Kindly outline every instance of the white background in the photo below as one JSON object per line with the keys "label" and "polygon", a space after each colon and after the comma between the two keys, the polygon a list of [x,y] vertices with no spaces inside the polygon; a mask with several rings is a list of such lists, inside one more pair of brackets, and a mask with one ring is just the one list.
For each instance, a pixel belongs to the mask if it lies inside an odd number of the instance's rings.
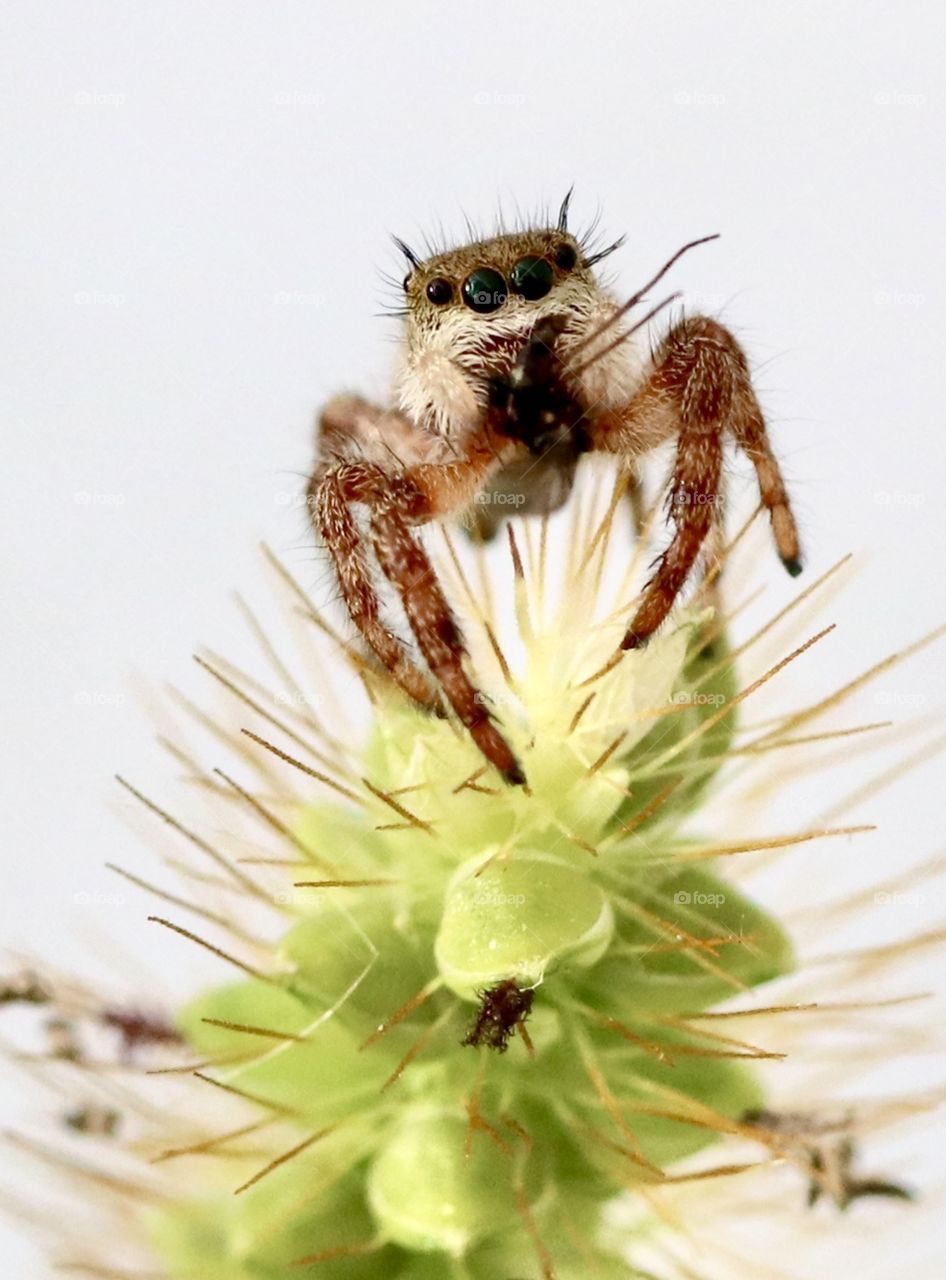
{"label": "white background", "polygon": [[[628,238],[610,262],[620,289],[630,291],[685,240],[719,230],[724,238],[681,262],[673,278],[695,305],[723,315],[747,345],[798,508],[812,575],[853,550],[862,568],[833,610],[841,628],[808,668],[827,689],[944,621],[943,184],[942,5],[915,3],[562,3],[201,3],[103,4],[33,0],[3,6],[3,295],[2,640],[3,666],[3,942],[15,949],[55,950],[61,964],[109,937],[130,942],[156,972],[172,980],[181,949],[141,931],[147,902],[131,895],[120,910],[75,899],[116,889],[102,862],[139,857],[109,776],[117,767],[143,785],[164,776],[129,679],[134,673],[200,688],[188,655],[204,640],[238,658],[245,648],[230,591],[259,589],[258,538],[277,547],[320,605],[334,594],[296,502],[311,455],[314,411],[332,392],[350,387],[383,397],[396,322],[376,314],[396,298],[378,273],[403,274],[388,235],[463,237],[463,213],[489,227],[498,201],[510,212],[555,205],[572,182],[577,224],[601,212],[604,232]],[[883,835],[859,847],[855,876],[921,860],[941,839],[942,765],[920,765],[869,808]],[[933,717],[942,709],[942,650],[931,650],[887,679],[861,719]],[[771,557],[766,611],[785,602],[793,589]],[[4,1241],[4,1275],[25,1275],[26,1245]],[[811,813],[829,801],[831,783],[812,778]],[[942,921],[942,897],[927,889],[923,920]],[[893,1274],[890,1258],[859,1263],[863,1277]]]}

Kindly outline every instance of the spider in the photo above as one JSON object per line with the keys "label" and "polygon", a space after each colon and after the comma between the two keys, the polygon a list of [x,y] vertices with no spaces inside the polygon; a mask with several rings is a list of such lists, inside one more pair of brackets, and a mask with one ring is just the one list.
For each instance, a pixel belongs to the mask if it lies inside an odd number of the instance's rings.
{"label": "spider", "polygon": [[[597,279],[594,266],[621,241],[596,254],[568,229],[569,191],[554,226],[503,233],[421,259],[399,240],[410,270],[404,280],[404,336],[391,407],[379,407],[354,394],[335,397],[320,414],[318,459],[307,489],[308,510],[332,562],[344,605],[368,647],[401,689],[420,706],[440,714],[451,708],[483,754],[509,784],[525,783],[523,770],[467,671],[462,633],[416,529],[429,521],[463,515],[494,500],[522,515],[551,513],[567,500],[581,455],[594,451],[615,455],[629,469],[657,444],[677,440],[668,500],[672,536],[645,585],[621,647],[640,648],[665,620],[716,524],[724,441],[730,435],[753,463],[779,555],[792,576],[802,570],[796,524],[741,348],[728,330],[712,318],[696,314],[678,321],[646,352],[631,340],[677,295],[673,294],[632,322],[630,315],[682,254],[715,235],[685,245],[623,306]],[[371,558],[399,596],[423,666],[386,618]]]}

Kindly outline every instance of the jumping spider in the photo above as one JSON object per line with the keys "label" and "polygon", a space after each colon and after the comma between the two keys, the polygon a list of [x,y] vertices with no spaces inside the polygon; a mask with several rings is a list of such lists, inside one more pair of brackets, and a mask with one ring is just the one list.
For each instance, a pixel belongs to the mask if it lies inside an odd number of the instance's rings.
{"label": "jumping spider", "polygon": [[[441,694],[485,756],[510,784],[524,783],[524,773],[465,668],[463,637],[415,528],[430,521],[463,513],[485,494],[517,492],[517,514],[549,513],[567,500],[581,454],[596,451],[613,454],[629,468],[656,445],[677,439],[668,508],[673,534],[643,591],[621,647],[640,648],[664,621],[715,525],[725,438],[729,433],[754,465],[779,555],[791,575],[801,570],[797,529],[742,350],[727,328],[700,314],[682,319],[647,353],[627,340],[673,299],[668,298],[633,323],[626,318],[692,243],[676,253],[647,285],[622,305],[595,278],[598,260],[567,227],[568,196],[554,226],[497,235],[420,260],[402,243],[410,269],[404,281],[405,329],[393,407],[382,408],[352,394],[332,399],[320,415],[319,457],[307,490],[311,519],[331,558],[343,600],[358,631],[397,684],[422,707],[442,713]],[[369,561],[371,553],[399,596],[426,670],[421,668],[387,622]]]}

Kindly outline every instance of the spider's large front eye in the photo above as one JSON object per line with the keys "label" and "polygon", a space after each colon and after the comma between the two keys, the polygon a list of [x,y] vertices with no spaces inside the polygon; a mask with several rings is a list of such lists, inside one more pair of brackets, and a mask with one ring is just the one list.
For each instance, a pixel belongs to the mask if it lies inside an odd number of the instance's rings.
{"label": "spider's large front eye", "polygon": [[425,292],[429,301],[436,305],[441,306],[449,302],[453,296],[453,284],[445,278],[437,277],[428,282]]}
{"label": "spider's large front eye", "polygon": [[506,300],[508,293],[506,282],[501,274],[490,268],[479,268],[472,272],[465,281],[462,287],[463,298],[467,306],[478,313],[487,313],[495,311],[501,307]]}
{"label": "spider's large front eye", "polygon": [[510,281],[513,292],[528,300],[536,300],[545,296],[550,290],[554,282],[554,274],[551,266],[544,258],[530,257],[521,258],[514,266],[511,273]]}

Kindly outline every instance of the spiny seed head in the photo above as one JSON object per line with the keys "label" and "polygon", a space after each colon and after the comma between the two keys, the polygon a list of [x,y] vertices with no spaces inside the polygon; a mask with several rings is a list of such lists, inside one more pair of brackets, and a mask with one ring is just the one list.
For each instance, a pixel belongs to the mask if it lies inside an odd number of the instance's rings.
{"label": "spiny seed head", "polygon": [[[653,1252],[677,1214],[691,1231],[708,1215],[696,1246],[673,1235],[670,1252],[692,1271],[701,1248],[719,1275],[734,1275],[724,1212],[735,1212],[751,1165],[794,1170],[796,1202],[825,1199],[839,1206],[907,1194],[865,1150],[877,1123],[922,1110],[924,1099],[851,1107],[826,1097],[820,1038],[877,1011],[877,985],[897,959],[896,948],[852,958],[844,1003],[797,951],[784,926],[739,879],[746,858],[857,831],[799,826],[789,833],[701,832],[703,797],[728,764],[776,760],[800,713],[791,702],[762,720],[759,756],[733,748],[736,710],[811,648],[794,637],[774,665],[756,664],[748,644],[740,678],[717,620],[696,602],[641,651],[620,653],[629,584],[607,573],[614,505],[594,494],[557,567],[562,590],[555,599],[542,577],[543,552],[527,548],[507,583],[517,619],[492,614],[489,593],[465,595],[471,662],[528,775],[529,788],[503,786],[455,724],[419,712],[363,663],[349,670],[371,693],[372,726],[361,744],[325,712],[322,662],[293,674],[280,652],[275,665],[285,699],[236,674],[224,690],[239,705],[238,762],[214,774],[185,758],[218,810],[205,822],[180,820],[141,792],[127,789],[175,843],[166,863],[182,871],[163,923],[180,946],[208,951],[226,979],[188,1000],[170,1022],[133,1000],[110,1001],[40,971],[3,984],[5,1002],[68,1027],[71,1056],[49,1050],[78,1083],[68,1111],[56,1080],[61,1133],[84,1147],[76,1167],[108,1188],[101,1220],[74,1261],[96,1275],[165,1273],[171,1280],[267,1280],[309,1267],[329,1280],[487,1280],[516,1276],[678,1280],[666,1253]],[[123,1068],[121,1098],[96,1111],[82,1091],[97,1061]],[[777,1101],[797,1057],[804,1110]],[[294,610],[315,608],[279,565]],[[637,1221],[610,1224],[607,1211],[618,1196]],[[464,577],[444,561],[459,601]],[[30,1148],[48,1160],[49,1142]]]}

